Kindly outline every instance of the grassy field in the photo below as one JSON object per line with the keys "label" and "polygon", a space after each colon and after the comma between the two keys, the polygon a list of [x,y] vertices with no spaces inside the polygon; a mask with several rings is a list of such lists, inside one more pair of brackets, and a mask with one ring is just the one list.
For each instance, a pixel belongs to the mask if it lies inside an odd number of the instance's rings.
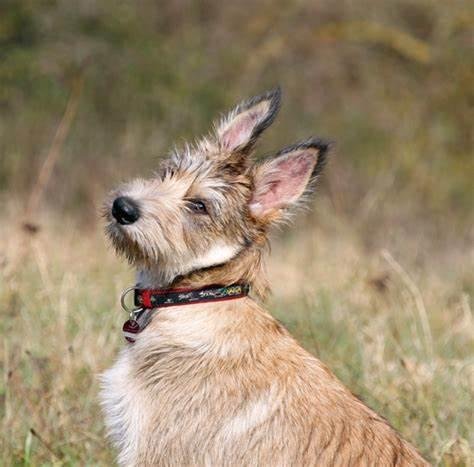
{"label": "grassy field", "polygon": [[472,34],[474,22],[472,1],[390,0],[333,1],[283,0],[120,2],[113,0],[5,0],[0,3],[0,319],[2,342],[0,353],[0,465],[112,465],[114,457],[106,441],[97,399],[98,374],[110,365],[123,342],[120,330],[124,317],[117,302],[122,290],[133,283],[133,272],[107,248],[98,213],[104,193],[125,178],[148,174],[171,146],[208,131],[211,120],[240,100],[280,84],[283,90],[282,113],[259,145],[257,158],[313,134],[337,142],[312,209],[296,218],[297,225],[276,234],[268,267],[274,292],[268,304],[272,311],[309,350],[324,360],[353,391],[386,417],[437,466],[474,466],[474,320],[472,310],[474,293],[473,72]]}
{"label": "grassy field", "polygon": [[[323,197],[315,214],[299,222],[297,228],[280,234],[274,243],[269,265],[274,292],[269,305],[275,314],[309,350],[326,362],[351,389],[386,417],[436,465],[472,465],[472,388],[473,322],[470,298],[465,291],[465,284],[473,284],[472,253],[459,252],[459,258],[451,254],[452,263],[436,255],[418,262],[405,253],[403,261],[388,250],[367,249],[356,235],[354,227],[331,214],[327,200]],[[134,282],[132,272],[107,249],[99,223],[45,212],[41,231],[33,236],[20,231],[13,220],[16,207],[12,206],[9,215],[13,222],[7,227],[2,223],[0,242],[7,247],[2,254],[2,270],[5,274],[0,286],[0,298],[4,311],[1,327],[4,338],[0,358],[3,374],[0,392],[2,399],[2,433],[1,448],[3,465],[111,465],[114,456],[105,441],[102,421],[97,402],[98,374],[110,364],[123,342],[120,330],[124,317],[117,302],[121,290]],[[407,243],[408,248],[416,248],[416,242]]]}

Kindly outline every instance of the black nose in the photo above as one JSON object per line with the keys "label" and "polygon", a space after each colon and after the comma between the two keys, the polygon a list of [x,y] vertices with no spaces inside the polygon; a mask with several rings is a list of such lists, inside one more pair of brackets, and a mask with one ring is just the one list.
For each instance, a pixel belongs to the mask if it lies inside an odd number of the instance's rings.
{"label": "black nose", "polygon": [[119,224],[125,225],[132,224],[137,221],[140,216],[139,208],[136,202],[132,199],[128,197],[123,196],[115,199],[112,206],[112,214]]}

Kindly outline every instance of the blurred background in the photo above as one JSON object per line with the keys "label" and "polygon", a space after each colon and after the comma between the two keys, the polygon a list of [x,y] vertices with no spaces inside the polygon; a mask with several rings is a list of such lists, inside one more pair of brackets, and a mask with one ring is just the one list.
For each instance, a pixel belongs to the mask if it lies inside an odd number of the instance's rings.
{"label": "blurred background", "polygon": [[471,1],[390,0],[331,1],[277,0],[226,2],[208,1],[4,0],[0,4],[0,200],[4,211],[0,226],[0,329],[4,338],[0,361],[3,379],[0,383],[1,443],[4,465],[110,465],[114,458],[106,443],[97,404],[98,374],[109,365],[122,344],[118,298],[122,289],[133,283],[133,273],[106,246],[99,211],[104,194],[123,179],[148,175],[170,148],[209,131],[211,121],[240,100],[280,84],[284,94],[280,117],[263,138],[256,155],[264,155],[312,134],[335,141],[335,149],[311,211],[298,218],[297,225],[276,235],[269,268],[275,292],[269,306],[310,351],[322,358],[351,389],[384,415],[436,465],[468,465],[473,462],[472,411],[473,379],[474,205],[473,108],[474,102],[473,5]]}

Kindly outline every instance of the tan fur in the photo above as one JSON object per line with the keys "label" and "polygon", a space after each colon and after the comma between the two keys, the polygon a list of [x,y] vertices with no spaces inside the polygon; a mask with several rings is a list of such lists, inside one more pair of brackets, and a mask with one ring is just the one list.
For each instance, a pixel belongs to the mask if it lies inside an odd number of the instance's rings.
{"label": "tan fur", "polygon": [[[410,444],[403,440],[384,420],[351,394],[321,362],[303,349],[276,320],[250,297],[233,301],[170,307],[155,312],[150,323],[138,336],[134,344],[125,346],[114,366],[103,375],[102,401],[110,435],[118,450],[119,464],[128,466],[167,465],[301,466],[312,465],[391,466],[428,465]],[[217,127],[215,139],[209,138],[167,161],[156,179],[129,184],[113,193],[132,197],[140,202],[141,216],[136,225],[119,226],[110,215],[110,202],[106,202],[107,229],[114,246],[137,266],[139,284],[150,287],[187,286],[197,288],[211,284],[250,283],[256,296],[264,297],[267,288],[262,259],[266,247],[268,228],[283,217],[304,191],[312,170],[313,178],[319,176],[325,148],[318,139],[302,143],[280,153],[282,157],[254,167],[248,156],[257,136],[273,119],[278,107],[279,93],[273,92],[241,104]],[[191,214],[185,204],[198,197],[209,203],[209,215]],[[190,265],[220,262],[193,269]],[[258,203],[258,209],[253,211],[250,203]],[[292,171],[290,175],[282,173],[282,168]]]}

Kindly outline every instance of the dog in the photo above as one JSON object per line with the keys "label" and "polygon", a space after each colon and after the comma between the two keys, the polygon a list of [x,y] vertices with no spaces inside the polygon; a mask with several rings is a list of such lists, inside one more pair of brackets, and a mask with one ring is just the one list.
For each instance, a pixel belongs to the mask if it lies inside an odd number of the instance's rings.
{"label": "dog", "polygon": [[286,220],[291,213],[308,199],[325,165],[329,151],[329,144],[318,138],[310,138],[287,147],[260,162],[252,160],[252,152],[259,137],[273,122],[280,106],[281,92],[276,88],[239,104],[216,124],[210,135],[173,153],[162,162],[154,178],[134,180],[113,191],[105,203],[106,232],[116,250],[136,267],[135,305],[124,327],[126,343],[113,367],[102,375],[101,401],[109,434],[118,452],[118,463],[124,466],[181,466],[190,465],[231,466],[426,466],[428,462],[382,418],[352,394],[323,363],[303,349],[280,323],[260,305],[268,290],[263,260],[272,226]]}

